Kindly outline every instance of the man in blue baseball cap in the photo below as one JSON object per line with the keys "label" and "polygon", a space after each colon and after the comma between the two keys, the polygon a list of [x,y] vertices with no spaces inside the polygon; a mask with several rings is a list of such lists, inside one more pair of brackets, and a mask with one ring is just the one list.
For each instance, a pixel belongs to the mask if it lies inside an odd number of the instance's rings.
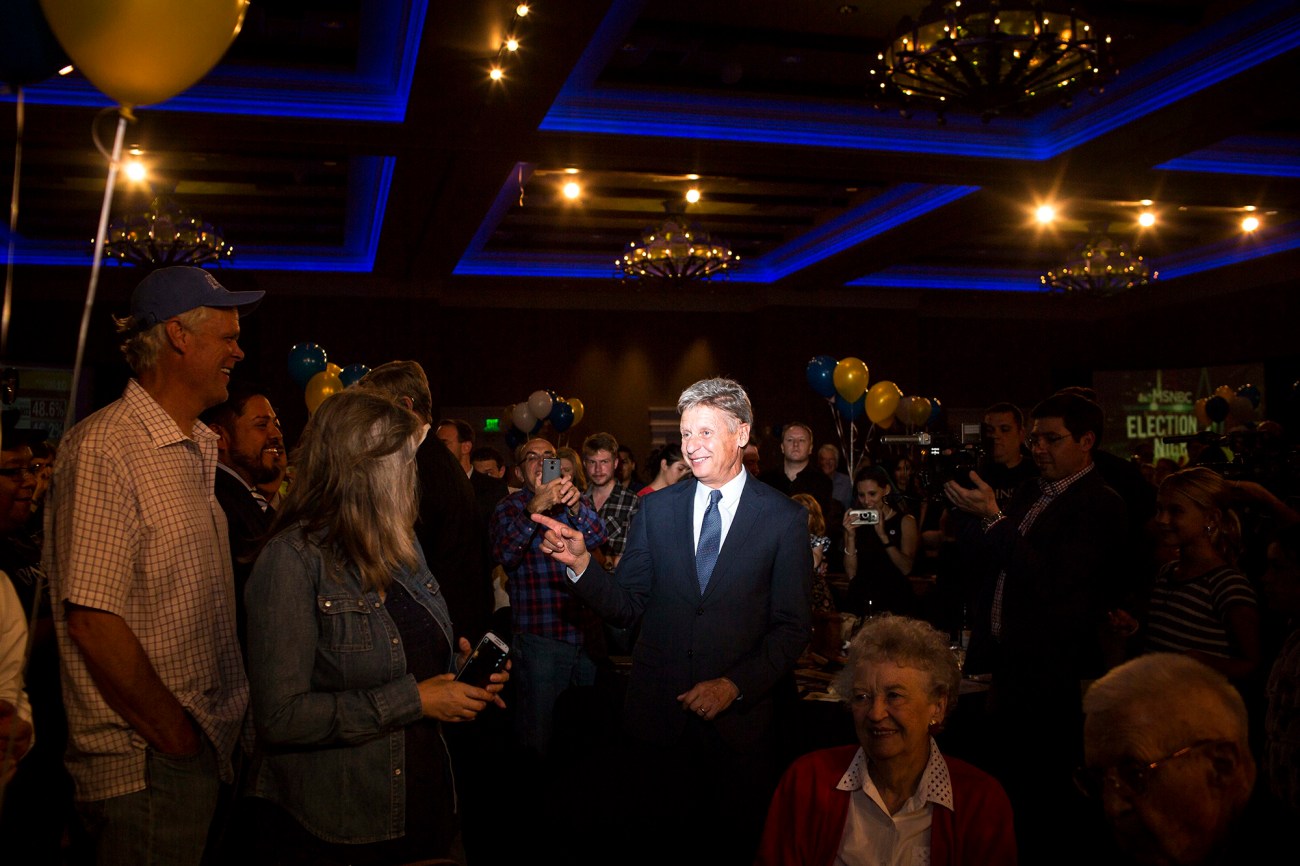
{"label": "man in blue baseball cap", "polygon": [[147,275],[132,294],[130,317],[117,320],[124,355],[135,374],[121,398],[70,429],[60,449],[48,498],[44,565],[50,581],[69,721],[67,764],[76,785],[76,798],[101,863],[200,863],[222,781],[232,781],[232,760],[249,696],[236,635],[233,579],[225,516],[213,494],[219,437],[197,419],[203,410],[225,401],[232,368],[245,356],[238,345],[240,312],[249,313],[264,292],[229,292],[207,272],[193,267],[167,267]]}

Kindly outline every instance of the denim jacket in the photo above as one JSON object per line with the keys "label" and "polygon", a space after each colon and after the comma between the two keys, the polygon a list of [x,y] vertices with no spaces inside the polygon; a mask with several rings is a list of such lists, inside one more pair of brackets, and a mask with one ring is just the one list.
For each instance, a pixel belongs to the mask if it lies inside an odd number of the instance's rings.
{"label": "denim jacket", "polygon": [[[399,838],[405,831],[404,727],[423,718],[415,677],[406,672],[406,661],[397,628],[376,591],[362,591],[359,571],[319,546],[319,536],[308,536],[300,526],[281,532],[266,545],[255,564],[245,592],[248,619],[248,664],[257,746],[250,778],[251,793],[280,804],[312,834],[328,842],[365,843]],[[392,577],[431,613],[451,645],[452,629],[447,606],[421,552],[418,570],[397,572]]]}

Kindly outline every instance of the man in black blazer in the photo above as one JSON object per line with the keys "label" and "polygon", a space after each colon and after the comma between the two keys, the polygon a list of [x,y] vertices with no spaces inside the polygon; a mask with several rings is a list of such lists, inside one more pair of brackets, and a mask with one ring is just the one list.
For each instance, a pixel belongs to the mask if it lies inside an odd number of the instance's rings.
{"label": "man in black blazer", "polygon": [[1034,408],[1029,443],[1041,476],[1021,483],[1003,512],[992,489],[972,471],[973,489],[949,481],[944,492],[955,506],[981,519],[962,528],[968,542],[984,546],[994,560],[993,578],[981,589],[971,648],[986,654],[993,674],[988,701],[989,757],[1014,804],[1022,857],[1028,862],[1051,856],[1051,849],[1034,848],[1040,842],[1058,846],[1061,838],[1081,838],[1067,817],[1081,811],[1075,800],[1070,775],[1081,759],[1082,720],[1081,685],[1103,673],[1102,640],[1108,613],[1119,594],[1115,576],[1123,573],[1116,553],[1125,549],[1126,521],[1124,501],[1105,483],[1092,458],[1105,421],[1100,406],[1077,394],[1057,393]]}
{"label": "man in black blazer", "polygon": [[243,590],[251,572],[252,560],[274,516],[267,499],[257,487],[275,479],[279,473],[279,462],[285,448],[279,420],[264,389],[252,383],[232,382],[228,388],[228,400],[203,412],[201,418],[218,436],[218,465],[213,493],[226,515],[235,586],[236,620],[241,647],[245,647],[246,622]]}
{"label": "man in black blazer", "polygon": [[749,862],[775,780],[773,704],[810,637],[811,555],[805,509],[743,471],[742,455],[750,434],[752,411],[747,395],[735,381],[711,378],[692,385],[680,397],[682,449],[698,483],[674,485],[645,497],[615,575],[603,569],[587,552],[580,533],[543,514],[532,518],[548,528],[542,549],[569,568],[573,591],[615,626],[642,621],[624,707],[624,728],[632,745],[630,788],[648,794],[646,802],[626,807],[640,819],[639,850],[650,860],[659,858],[658,846],[677,850],[689,839],[692,861],[707,862]]}

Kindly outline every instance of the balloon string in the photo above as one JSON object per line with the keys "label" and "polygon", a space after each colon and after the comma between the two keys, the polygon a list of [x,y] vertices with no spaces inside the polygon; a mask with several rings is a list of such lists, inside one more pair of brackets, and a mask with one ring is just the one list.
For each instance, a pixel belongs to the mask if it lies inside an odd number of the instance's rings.
{"label": "balloon string", "polygon": [[76,403],[91,314],[95,298],[98,280],[103,258],[108,221],[128,117],[125,113],[120,113],[113,148],[110,158],[105,190],[97,232],[91,273],[80,327],[67,410],[64,422],[64,432],[71,428],[76,416]]}
{"label": "balloon string", "polygon": [[14,148],[14,168],[9,221],[8,251],[3,309],[0,315],[0,358],[8,358],[8,335],[10,326],[15,256],[15,245],[19,207],[20,178],[24,132],[24,88],[18,87],[16,91],[16,138]]}

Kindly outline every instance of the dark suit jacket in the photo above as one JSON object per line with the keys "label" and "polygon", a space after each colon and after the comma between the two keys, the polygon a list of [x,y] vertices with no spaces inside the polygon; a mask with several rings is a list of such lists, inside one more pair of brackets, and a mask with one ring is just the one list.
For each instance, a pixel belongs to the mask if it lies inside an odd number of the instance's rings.
{"label": "dark suit jacket", "polygon": [[481,473],[475,470],[468,476],[475,495],[479,516],[485,528],[490,526],[492,516],[497,504],[508,495],[508,489],[505,480]]}
{"label": "dark suit jacket", "polygon": [[805,509],[752,477],[746,480],[738,507],[706,591],[701,595],[696,577],[693,530],[693,501],[697,483],[678,484],[644,497],[638,514],[631,524],[628,544],[614,576],[593,562],[574,588],[578,595],[614,625],[625,626],[642,621],[624,707],[625,728],[636,740],[653,744],[674,744],[688,720],[675,697],[699,682],[726,675],[740,690],[743,697],[713,721],[722,740],[736,752],[758,752],[772,747],[773,686],[790,672],[810,638],[811,556]]}
{"label": "dark suit jacket", "polygon": [[420,492],[420,512],[415,531],[431,571],[438,581],[450,612],[455,636],[465,636],[473,645],[489,626],[492,609],[492,595],[486,521],[481,517],[474,488],[456,459],[440,440],[428,435],[417,452]]}
{"label": "dark suit jacket", "polygon": [[262,537],[270,527],[272,515],[264,511],[241,480],[233,476],[222,467],[216,470],[214,493],[227,518],[228,532],[235,586],[237,632],[242,647],[246,647],[246,611],[244,601],[244,588],[250,575],[253,563],[249,557],[256,553]]}
{"label": "dark suit jacket", "polygon": [[[1099,638],[1105,622],[1106,599],[1110,597],[1126,529],[1125,504],[1094,469],[1052,502],[1037,518],[1026,536],[1019,535],[1018,525],[1039,494],[1038,479],[1029,479],[1017,490],[1006,510],[1007,517],[982,537],[1006,573],[1003,595],[1001,638],[993,653],[994,689],[998,703],[1010,713],[1022,709],[1049,719],[1055,710],[1078,712],[1080,680],[1097,676],[1103,671]],[[990,580],[982,592],[980,621],[985,639],[995,580]]]}

